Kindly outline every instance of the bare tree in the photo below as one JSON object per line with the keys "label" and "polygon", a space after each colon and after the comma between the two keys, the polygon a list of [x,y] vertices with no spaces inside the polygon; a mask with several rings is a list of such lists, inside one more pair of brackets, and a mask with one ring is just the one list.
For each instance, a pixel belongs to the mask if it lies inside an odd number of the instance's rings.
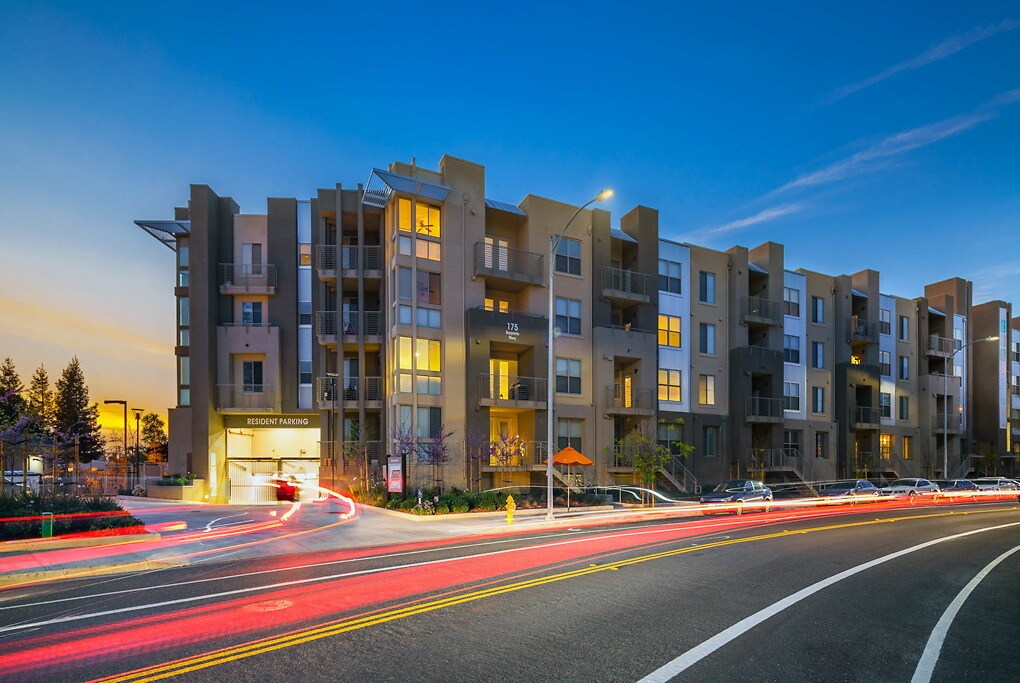
{"label": "bare tree", "polygon": [[420,441],[418,445],[419,461],[430,465],[431,469],[433,487],[441,492],[443,487],[442,481],[443,469],[449,458],[450,445],[449,441],[455,432],[451,431],[447,432],[444,425],[440,425],[439,429],[430,438]]}
{"label": "bare tree", "polygon": [[504,486],[510,485],[512,481],[510,473],[512,467],[522,465],[527,445],[517,433],[512,435],[506,430],[501,430],[499,438],[491,443],[489,448],[490,462],[494,462],[500,469],[502,475],[502,482]]}
{"label": "bare tree", "polygon": [[490,437],[488,432],[470,428],[465,431],[464,445],[468,467],[468,486],[471,491],[481,490],[482,469],[490,460]]}

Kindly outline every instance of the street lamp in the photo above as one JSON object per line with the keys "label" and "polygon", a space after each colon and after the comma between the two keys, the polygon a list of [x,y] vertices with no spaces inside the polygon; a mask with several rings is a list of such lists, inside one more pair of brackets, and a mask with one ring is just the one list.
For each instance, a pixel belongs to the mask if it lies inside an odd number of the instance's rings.
{"label": "street lamp", "polygon": [[[135,455],[134,459],[135,463],[134,471],[135,485],[139,484],[140,474],[140,418],[145,409],[137,408],[130,409],[134,412],[136,427],[136,434]],[[144,482],[142,482],[143,488],[144,486]]]}
{"label": "street lamp", "polygon": [[330,399],[331,405],[328,429],[331,476],[331,482],[330,486],[335,490],[336,456],[336,431],[334,423],[336,418],[336,397],[338,373],[331,373],[327,372],[330,388]]}
{"label": "street lamp", "polygon": [[944,419],[943,428],[943,478],[949,478],[948,467],[948,432],[949,428],[948,421],[948,376],[949,368],[954,365],[953,360],[958,352],[973,344],[988,341],[996,341],[1000,338],[997,336],[990,336],[963,344],[953,351],[948,360],[944,369],[943,414]]}
{"label": "street lamp", "polygon": [[125,486],[127,483],[127,431],[128,419],[127,421],[128,404],[126,400],[105,400],[103,404],[118,404],[123,406],[123,450],[125,461]]}
{"label": "street lamp", "polygon": [[554,349],[555,305],[554,289],[555,259],[558,246],[570,225],[583,210],[596,202],[601,202],[613,197],[613,189],[603,189],[599,194],[578,208],[558,233],[550,239],[548,279],[548,335],[547,420],[547,519],[553,519],[553,474],[554,432],[555,356]]}

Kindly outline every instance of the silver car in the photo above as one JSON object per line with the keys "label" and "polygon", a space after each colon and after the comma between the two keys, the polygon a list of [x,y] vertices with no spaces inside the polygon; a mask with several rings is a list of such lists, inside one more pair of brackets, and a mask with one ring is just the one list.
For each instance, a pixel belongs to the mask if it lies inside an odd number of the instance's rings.
{"label": "silver car", "polygon": [[877,490],[880,495],[893,496],[908,496],[912,502],[919,496],[926,496],[930,497],[934,500],[938,500],[940,491],[939,487],[927,479],[919,478],[906,478],[895,480],[890,484]]}
{"label": "silver car", "polygon": [[1014,481],[1003,477],[983,477],[970,480],[977,486],[979,490],[986,491],[1012,491],[1018,488]]}

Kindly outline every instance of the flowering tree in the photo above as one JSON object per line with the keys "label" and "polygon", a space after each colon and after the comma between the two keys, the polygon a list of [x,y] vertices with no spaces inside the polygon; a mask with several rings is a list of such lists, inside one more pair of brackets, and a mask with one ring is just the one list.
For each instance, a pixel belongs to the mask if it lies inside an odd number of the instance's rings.
{"label": "flowering tree", "polygon": [[510,471],[511,467],[522,465],[527,445],[518,434],[511,435],[507,430],[501,430],[499,437],[496,441],[491,442],[489,450],[490,456],[490,461],[495,463],[503,474],[503,485],[511,484]]}
{"label": "flowering tree", "polygon": [[444,425],[440,425],[432,437],[419,441],[417,450],[420,462],[431,465],[433,487],[437,488],[442,492],[442,483],[443,467],[449,458],[450,445],[449,440],[454,435],[453,431],[447,432]]}

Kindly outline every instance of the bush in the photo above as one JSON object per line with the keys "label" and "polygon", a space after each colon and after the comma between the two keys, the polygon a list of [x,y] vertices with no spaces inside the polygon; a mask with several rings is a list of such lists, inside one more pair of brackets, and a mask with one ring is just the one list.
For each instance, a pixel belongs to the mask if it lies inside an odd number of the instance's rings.
{"label": "bush", "polygon": [[[82,497],[72,496],[44,497],[28,493],[0,496],[0,517],[12,518],[23,517],[37,517],[44,512],[52,512],[55,516],[53,530],[54,536],[76,533],[85,533],[134,527],[141,533],[144,529],[142,522],[125,512],[114,500],[100,497]],[[37,519],[23,521],[0,522],[0,540],[9,540],[41,537],[41,521]],[[94,516],[60,517],[75,513],[108,513]]]}
{"label": "bush", "polygon": [[156,483],[156,485],[163,486],[191,486],[195,478],[194,474],[189,473],[185,475],[176,474],[168,475],[163,475]]}
{"label": "bush", "polygon": [[450,511],[456,514],[467,513],[470,509],[469,502],[462,497],[458,496],[452,499],[452,501],[449,506]]}

